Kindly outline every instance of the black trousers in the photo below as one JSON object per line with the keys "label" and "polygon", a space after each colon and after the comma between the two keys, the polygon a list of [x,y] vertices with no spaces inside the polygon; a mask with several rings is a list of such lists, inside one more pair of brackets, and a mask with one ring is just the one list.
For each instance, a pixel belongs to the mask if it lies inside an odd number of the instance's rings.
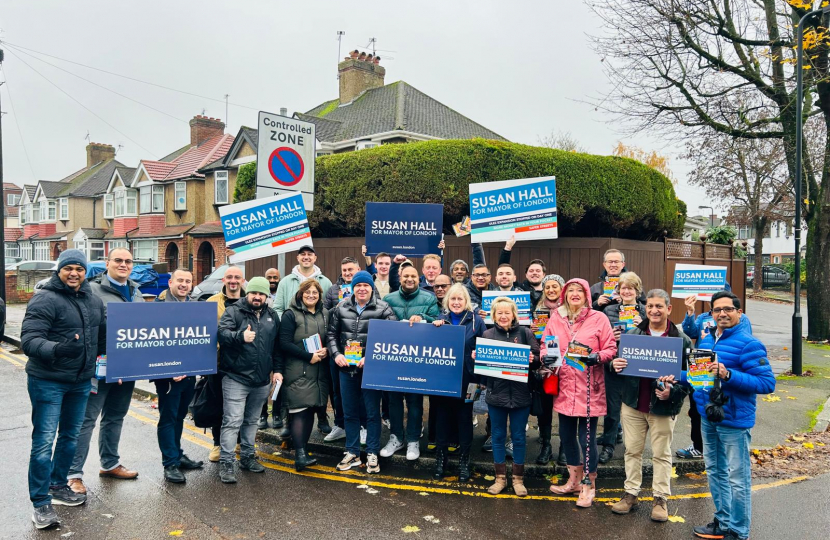
{"label": "black trousers", "polygon": [[473,402],[468,403],[462,398],[453,398],[441,396],[430,396],[430,410],[435,409],[437,437],[437,447],[446,451],[447,447],[455,442],[459,443],[462,454],[469,454],[471,448],[473,433],[472,418]]}

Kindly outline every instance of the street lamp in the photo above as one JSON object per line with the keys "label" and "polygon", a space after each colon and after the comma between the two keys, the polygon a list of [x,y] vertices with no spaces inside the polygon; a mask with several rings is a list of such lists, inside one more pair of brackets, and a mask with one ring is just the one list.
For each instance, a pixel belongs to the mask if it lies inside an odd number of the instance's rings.
{"label": "street lamp", "polygon": [[710,211],[710,227],[714,228],[714,209],[710,206],[699,206],[699,209],[709,209]]}
{"label": "street lamp", "polygon": [[797,49],[796,88],[797,95],[796,104],[796,135],[795,178],[795,222],[794,226],[795,246],[795,286],[794,311],[792,319],[792,373],[798,376],[802,375],[802,321],[800,301],[801,286],[800,282],[801,268],[801,254],[800,250],[802,223],[801,215],[802,195],[802,153],[803,119],[803,29],[805,21],[812,16],[830,13],[830,5],[807,13],[800,20],[797,26],[796,44]]}

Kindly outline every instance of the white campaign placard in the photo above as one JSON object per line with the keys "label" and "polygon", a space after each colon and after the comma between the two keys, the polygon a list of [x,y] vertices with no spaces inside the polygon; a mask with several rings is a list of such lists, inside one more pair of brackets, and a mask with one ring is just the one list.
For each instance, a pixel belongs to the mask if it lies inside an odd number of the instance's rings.
{"label": "white campaign placard", "polygon": [[556,178],[551,176],[537,178],[475,183],[469,185],[470,202],[471,242],[488,242],[505,241],[515,234],[516,240],[553,239],[558,238],[556,195]]}
{"label": "white campaign placard", "polygon": [[312,123],[271,113],[260,111],[258,122],[257,169],[257,199],[297,192],[302,193],[306,210],[313,210],[314,178],[314,169],[316,153],[316,126]]}

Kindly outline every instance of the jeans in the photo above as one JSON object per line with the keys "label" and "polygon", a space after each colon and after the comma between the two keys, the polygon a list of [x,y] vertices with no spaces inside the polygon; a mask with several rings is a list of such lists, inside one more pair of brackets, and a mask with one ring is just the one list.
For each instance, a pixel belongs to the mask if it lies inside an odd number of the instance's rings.
{"label": "jeans", "polygon": [[135,384],[133,380],[120,385],[116,382],[108,383],[103,380],[99,380],[97,394],[90,394],[87,404],[84,418],[79,437],[76,452],[69,473],[69,478],[82,478],[84,465],[88,456],[92,434],[99,416],[101,417],[98,438],[101,470],[112,470],[120,465],[120,458],[118,450],[123,421],[129,409]]}
{"label": "jeans", "polygon": [[341,388],[340,377],[340,369],[334,361],[330,361],[329,365],[332,382],[331,386],[330,397],[334,413],[334,425],[343,428],[344,426],[344,411]]}
{"label": "jeans", "polygon": [[671,494],[672,457],[671,446],[676,417],[655,415],[650,413],[644,413],[623,403],[621,411],[621,419],[624,431],[625,457],[625,469],[626,473],[624,488],[627,493],[635,496],[639,496],[642,483],[642,458],[647,434],[651,443],[653,469],[652,490],[655,497],[668,498]]}
{"label": "jeans", "polygon": [[[75,453],[79,434],[83,420],[90,389],[90,379],[77,383],[66,383],[39,378],[28,375],[27,386],[32,408],[32,443],[28,473],[28,479],[30,500],[36,509],[52,502],[48,491],[51,486],[59,487],[67,484],[67,473]],[[52,450],[57,433],[57,443]]]}
{"label": "jeans", "polygon": [[223,418],[221,429],[221,443],[220,462],[229,463],[234,461],[236,443],[239,435],[241,448],[240,452],[241,458],[252,458],[255,454],[255,441],[259,417],[263,403],[267,400],[270,389],[270,383],[259,387],[248,386],[233,380],[229,375],[223,378],[223,397],[224,401]]}
{"label": "jeans", "polygon": [[437,447],[446,450],[450,444],[459,443],[462,455],[469,455],[472,443],[473,432],[472,419],[472,402],[468,403],[463,399],[441,396],[430,396],[430,419],[435,415],[436,423]]}
{"label": "jeans", "polygon": [[355,375],[344,372],[339,372],[340,389],[344,415],[344,425],[346,433],[346,450],[356,456],[360,456],[360,445],[361,409],[365,409],[365,426],[367,430],[367,454],[378,454],[380,449],[381,427],[381,415],[380,411],[381,391],[361,389],[363,372],[361,368]]}
{"label": "jeans", "polygon": [[513,463],[517,465],[524,465],[526,452],[526,434],[525,430],[529,415],[530,407],[526,407],[514,409],[488,405],[488,410],[491,421],[492,443],[494,464],[505,464],[506,456],[505,448],[508,424],[508,418],[513,448]]}
{"label": "jeans", "polygon": [[738,537],[744,539],[749,537],[751,512],[751,489],[750,450],[751,434],[749,428],[732,428],[709,422],[707,418],[702,418],[703,452],[709,486],[715,508],[715,517],[724,529],[729,529],[736,533]]}
{"label": "jeans", "polygon": [[612,373],[608,369],[604,369],[604,376],[606,391],[606,398],[607,412],[604,418],[603,429],[603,435],[598,441],[598,445],[614,448],[616,445],[616,440],[621,424],[621,417],[622,395],[625,378],[624,376]]}
{"label": "jeans", "polygon": [[[414,442],[418,442],[420,438],[423,421],[423,400],[424,396],[420,394],[393,392],[389,392],[389,396],[390,406],[389,410],[390,416],[391,433],[397,437],[399,441]],[[407,411],[406,415],[406,437],[404,440],[404,400],[406,404]]]}
{"label": "jeans", "polygon": [[585,417],[573,417],[559,414],[559,429],[560,439],[565,451],[568,466],[581,466],[584,455],[584,449],[583,445],[588,437],[589,474],[597,471],[598,457],[596,431],[598,423],[598,417],[590,417],[590,437],[586,430],[587,423]]}
{"label": "jeans", "polygon": [[195,377],[187,377],[181,381],[175,382],[171,379],[159,380],[154,381],[158,398],[159,420],[157,426],[157,438],[162,457],[162,463],[164,467],[179,466],[183,451],[180,446],[184,420],[188,412],[188,407],[194,395],[195,383]]}

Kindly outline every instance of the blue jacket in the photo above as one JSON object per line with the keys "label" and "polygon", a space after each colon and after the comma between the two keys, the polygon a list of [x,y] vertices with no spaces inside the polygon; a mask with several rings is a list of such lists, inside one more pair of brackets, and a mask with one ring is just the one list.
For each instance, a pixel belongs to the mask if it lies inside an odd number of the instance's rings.
{"label": "blue jacket", "polygon": [[[707,326],[712,329],[716,326],[711,311],[707,311],[696,317],[687,314],[682,323],[682,328],[685,334],[691,338],[697,343],[701,342],[704,337],[709,334]],[[741,330],[745,330],[752,334],[752,327],[749,318],[744,314],[742,314],[739,326]],[[704,335],[704,329],[706,332]]]}
{"label": "blue jacket", "polygon": [[[473,312],[469,311],[465,311],[460,322],[465,328],[464,367],[462,378],[462,398],[465,394],[469,383],[473,382],[478,383],[480,378],[474,374],[474,361],[471,354],[475,350],[477,337],[482,337],[486,329],[483,319]],[[440,318],[444,320],[446,325],[452,326],[452,320],[449,312],[445,312],[441,314]]]}
{"label": "blue jacket", "polygon": [[[755,417],[757,394],[767,394],[774,391],[776,380],[768,361],[766,347],[746,329],[743,321],[734,327],[724,330],[719,340],[715,342],[714,331],[698,342],[698,348],[716,351],[718,359],[732,373],[729,381],[721,380],[723,392],[729,398],[724,407],[725,418],[720,425],[735,428],[752,428],[755,424]],[[709,401],[709,389],[695,390],[694,400],[700,414],[705,418],[705,408]]]}

